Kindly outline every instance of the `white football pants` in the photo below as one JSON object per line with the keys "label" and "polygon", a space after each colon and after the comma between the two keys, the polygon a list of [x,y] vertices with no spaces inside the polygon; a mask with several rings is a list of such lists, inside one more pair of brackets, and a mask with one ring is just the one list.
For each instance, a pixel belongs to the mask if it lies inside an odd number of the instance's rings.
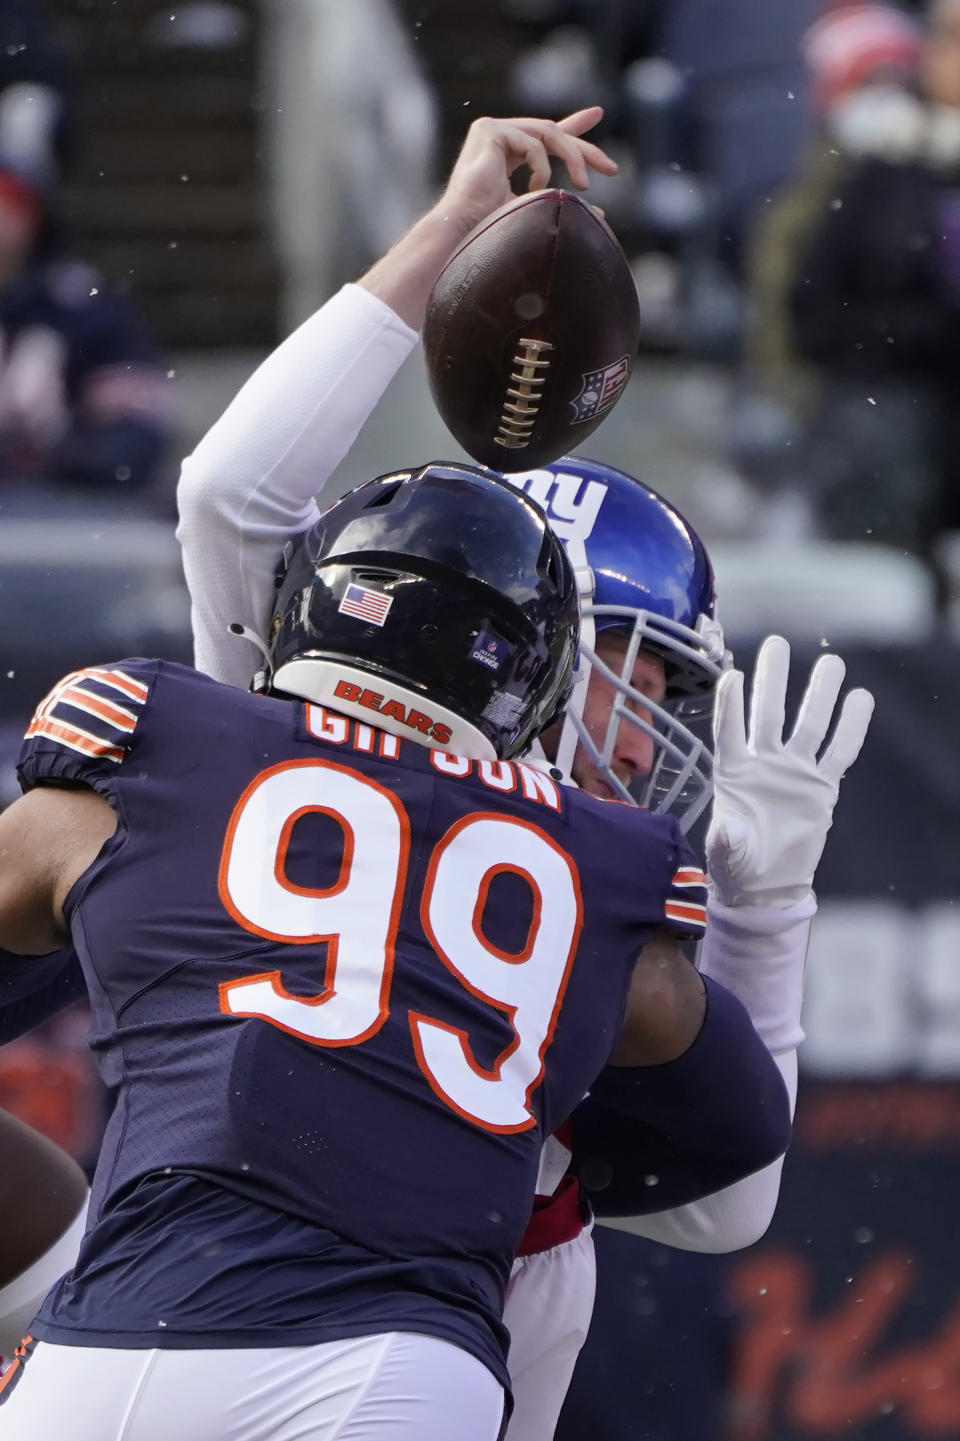
{"label": "white football pants", "polygon": [[592,1227],[587,1226],[572,1240],[541,1253],[518,1258],[511,1274],[503,1318],[511,1334],[508,1362],[515,1406],[506,1433],[506,1441],[551,1441],[578,1355],[587,1336],[594,1303],[596,1272]]}
{"label": "white football pants", "polygon": [[0,1395],[0,1433],[5,1441],[238,1441],[498,1441],[505,1395],[498,1381],[481,1362],[457,1346],[424,1334],[392,1332],[302,1347],[202,1350],[125,1350],[38,1344]]}

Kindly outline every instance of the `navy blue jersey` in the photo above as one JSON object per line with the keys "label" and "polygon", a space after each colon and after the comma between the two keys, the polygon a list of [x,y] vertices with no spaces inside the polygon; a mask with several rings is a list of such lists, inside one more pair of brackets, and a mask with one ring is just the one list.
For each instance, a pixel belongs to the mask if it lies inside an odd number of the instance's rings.
{"label": "navy blue jersey", "polygon": [[49,1296],[32,1333],[59,1342],[135,1347],[295,1344],[395,1328],[421,1331],[463,1344],[506,1380],[500,1312],[508,1269],[531,1210],[542,1141],[576,1106],[604,1064],[619,1028],[636,953],[662,925],[689,932],[703,883],[675,821],[564,789],[523,763],[480,763],[431,751],[316,707],[247,694],[168,662],[131,660],[66,677],[35,712],[20,759],[21,784],[89,783],[117,812],[119,827],[65,904],[93,1007],[92,1044],[115,1101],[96,1175],[89,1231],[76,1269]]}

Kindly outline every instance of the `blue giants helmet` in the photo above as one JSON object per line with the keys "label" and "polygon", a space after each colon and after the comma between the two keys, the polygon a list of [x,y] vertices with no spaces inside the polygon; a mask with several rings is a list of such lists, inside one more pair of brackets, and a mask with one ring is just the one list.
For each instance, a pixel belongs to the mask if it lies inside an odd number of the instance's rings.
{"label": "blue giants helmet", "polygon": [[[578,581],[582,611],[580,661],[576,685],[567,707],[554,764],[569,777],[578,743],[618,797],[660,812],[671,811],[686,831],[708,805],[712,786],[710,724],[716,680],[731,661],[715,614],[714,573],[702,542],[677,510],[655,491],[622,471],[578,457],[565,457],[542,469],[505,476],[546,511],[551,526],[564,543]],[[636,725],[654,740],[654,762],[649,774],[624,783],[611,769],[620,722]],[[615,697],[601,746],[588,735],[582,719],[588,682],[596,671],[614,688]],[[629,683],[639,650],[654,652],[665,663],[666,691],[662,704],[654,703]],[[620,670],[614,672],[595,652],[596,635],[613,629],[628,639]]]}

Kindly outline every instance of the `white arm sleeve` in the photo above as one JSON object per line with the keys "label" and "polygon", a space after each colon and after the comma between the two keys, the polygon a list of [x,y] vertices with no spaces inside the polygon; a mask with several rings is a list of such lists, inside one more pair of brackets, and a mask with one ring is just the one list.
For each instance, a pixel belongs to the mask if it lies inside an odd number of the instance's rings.
{"label": "white arm sleeve", "polygon": [[[744,1005],[760,1036],[770,1050],[787,1087],[792,1115],[797,1093],[797,1048],[804,1037],[800,1018],[807,947],[816,902],[812,892],[804,900],[785,908],[726,907],[710,896],[707,909],[707,926],[699,957],[701,971],[724,984]],[[760,1239],[771,1222],[778,1198],[783,1161],[782,1157],[770,1165],[727,1188],[682,1207],[641,1216],[601,1220],[601,1224],[624,1230],[679,1249],[706,1252],[728,1252],[748,1246]]]}
{"label": "white arm sleeve", "polygon": [[315,498],[356,439],[357,434],[417,341],[417,334],[386,305],[358,285],[347,285],[268,356],[183,464],[178,489],[179,522],[177,531],[191,603],[196,668],[226,683],[246,688],[260,660],[248,642],[229,634],[228,625],[237,621],[264,637],[272,611],[275,569],[286,540],[308,528],[319,514]]}

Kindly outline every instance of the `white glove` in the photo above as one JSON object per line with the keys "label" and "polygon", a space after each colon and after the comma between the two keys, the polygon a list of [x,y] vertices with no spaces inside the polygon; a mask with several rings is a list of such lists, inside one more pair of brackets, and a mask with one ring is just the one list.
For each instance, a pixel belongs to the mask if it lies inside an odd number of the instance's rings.
{"label": "white glove", "polygon": [[786,907],[803,899],[810,891],[831,822],[842,776],[860,753],[874,705],[872,694],[862,689],[852,690],[844,699],[831,741],[817,761],[835,712],[845,672],[844,662],[836,655],[824,655],[814,664],[790,740],[784,741],[785,698],[790,656],[788,641],[771,635],[760,646],[752,685],[749,737],[745,729],[742,671],[728,670],[718,681],[714,718],[714,794],[712,816],[706,839],[707,868],[713,894],[725,905]]}

